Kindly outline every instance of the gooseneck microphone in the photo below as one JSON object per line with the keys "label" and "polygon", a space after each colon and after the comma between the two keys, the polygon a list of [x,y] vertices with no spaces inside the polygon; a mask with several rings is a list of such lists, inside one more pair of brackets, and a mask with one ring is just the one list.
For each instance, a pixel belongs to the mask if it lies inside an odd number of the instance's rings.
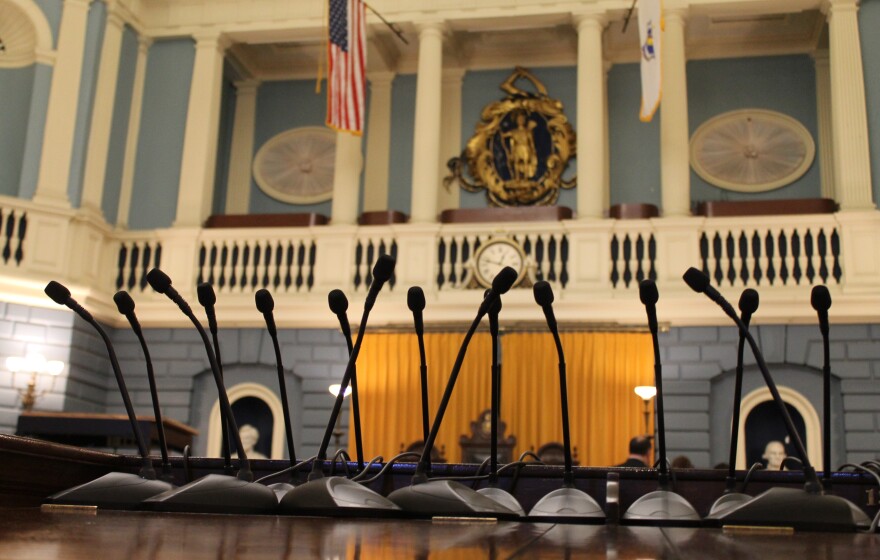
{"label": "gooseneck microphone", "polygon": [[[349,356],[351,355],[353,348],[350,325],[347,315],[347,311],[349,303],[343,291],[336,289],[328,293],[328,303],[331,310],[337,317],[341,330],[346,341]],[[351,376],[352,398],[352,411],[354,424],[355,444],[359,472],[364,469],[361,424],[360,420],[359,397],[357,383],[356,364]]]}
{"label": "gooseneck microphone", "polygon": [[654,281],[646,278],[639,283],[639,299],[645,307],[652,339],[656,396],[657,438],[659,455],[658,482],[658,489],[640,497],[626,511],[623,518],[632,521],[665,521],[672,520],[685,523],[695,523],[700,520],[700,516],[689,502],[683,497],[668,489],[669,467],[666,453],[662,379],[662,368],[658,336],[658,324],[656,310],[656,304],[659,299],[658,289]]}
{"label": "gooseneck microphone", "polygon": [[492,285],[480,305],[477,315],[465,336],[456,359],[432,426],[427,439],[413,478],[414,483],[427,481],[426,473],[429,466],[429,459],[444,416],[453,392],[456,381],[464,361],[468,345],[483,316],[487,314],[497,299],[511,288],[518,275],[512,267],[504,267],[493,280]]}
{"label": "gooseneck microphone", "polygon": [[135,438],[139,453],[142,459],[142,466],[140,470],[140,477],[151,480],[157,478],[148,454],[148,449],[138,423],[112,343],[104,330],[88,311],[81,306],[72,298],[69,289],[54,280],[47,284],[44,291],[52,300],[71,309],[87,322],[94,327],[104,342],[106,346],[117,383]]}
{"label": "gooseneck microphone", "polygon": [[665,491],[668,487],[668,468],[665,438],[665,421],[662,382],[662,368],[658,336],[658,324],[656,312],[656,304],[659,299],[659,293],[654,280],[646,279],[639,283],[639,295],[641,303],[645,306],[652,342],[654,357],[654,372],[656,391],[656,399],[655,403],[657,423],[657,436],[659,460],[658,478],[659,488]]}
{"label": "gooseneck microphone", "polygon": [[122,472],[111,472],[89,482],[56,493],[46,498],[45,503],[53,504],[94,506],[113,509],[131,509],[139,507],[142,501],[152,496],[166,492],[174,487],[164,480],[157,480],[143,435],[138,424],[124,381],[113,346],[103,329],[86,310],[71,298],[69,290],[58,282],[52,281],[45,288],[46,294],[58,304],[67,306],[90,324],[97,330],[107,347],[111,363],[142,460],[142,466],[138,475]]}
{"label": "gooseneck microphone", "polygon": [[171,284],[171,280],[164,272],[157,268],[154,268],[147,273],[147,281],[156,292],[163,294],[176,304],[183,313],[189,318],[202,338],[218,392],[221,409],[226,413],[228,425],[231,432],[231,438],[235,445],[239,462],[239,471],[236,478],[249,482],[253,480],[253,476],[248,459],[241,440],[237,424],[234,417],[214,350],[203,327],[194,314],[190,306],[182,297]]}
{"label": "gooseneck microphone", "polygon": [[770,374],[761,352],[746,326],[739,318],[731,305],[715,288],[711,286],[709,278],[699,270],[692,267],[685,272],[683,278],[690,288],[696,292],[704,294],[721,307],[724,312],[735,322],[751,348],[766,384],[782,416],[790,437],[796,448],[803,462],[805,481],[805,491],[814,494],[820,493],[822,488],[815,471],[809,460],[805,448],[773,379]]}
{"label": "gooseneck microphone", "polygon": [[159,478],[173,483],[172,467],[170,462],[158,394],[153,366],[148,348],[140,325],[135,313],[135,303],[128,292],[123,290],[117,292],[113,297],[119,312],[126,317],[130,324],[132,329],[139,341],[145,358],[148,380],[151,396],[157,433],[162,461],[162,474]]}
{"label": "gooseneck microphone", "polygon": [[533,288],[534,301],[541,307],[555,344],[558,360],[558,369],[560,392],[560,405],[563,436],[564,469],[563,478],[563,487],[549,493],[536,503],[528,515],[546,518],[562,518],[579,517],[605,520],[605,513],[596,501],[586,493],[575,488],[571,446],[566,367],[564,353],[553,308],[554,296],[552,288],[547,281],[537,281]]}
{"label": "gooseneck microphone", "polygon": [[499,357],[499,316],[502,306],[501,301],[498,297],[488,312],[489,328],[492,345],[491,374],[491,407],[490,430],[490,465],[489,484],[494,486],[497,482],[497,471],[498,467],[497,452],[498,427],[500,411],[500,391],[501,375]]}
{"label": "gooseneck microphone", "polygon": [[517,513],[492,498],[485,496],[458,482],[445,479],[429,480],[427,474],[430,468],[430,456],[464,360],[468,345],[481,320],[493,307],[496,300],[510,289],[518,276],[517,272],[511,267],[504,267],[493,280],[492,287],[482,301],[476,317],[465,335],[454,364],[431,429],[426,440],[410,486],[398,489],[389,495],[388,499],[404,510],[414,514],[428,516],[447,514],[466,516],[487,515],[515,518]]}
{"label": "gooseneck microphone", "polygon": [[264,317],[269,334],[272,341],[275,355],[280,394],[282,403],[286,437],[290,464],[292,468],[296,463],[296,457],[293,438],[293,434],[284,373],[276,326],[273,313],[274,307],[274,301],[268,290],[260,289],[255,294],[255,303],[258,310]]}
{"label": "gooseneck microphone", "polygon": [[429,419],[428,388],[426,355],[424,339],[424,330],[423,311],[426,305],[425,297],[422,288],[414,286],[408,289],[407,298],[407,305],[413,315],[414,326],[417,337],[420,359],[421,407],[422,405],[422,421],[423,441],[427,439],[429,431]]}
{"label": "gooseneck microphone", "polygon": [[817,285],[811,291],[811,305],[817,311],[820,331],[823,343],[823,406],[824,410],[823,421],[823,482],[827,491],[831,489],[831,454],[830,450],[831,444],[830,436],[831,432],[831,405],[830,401],[831,387],[830,349],[829,336],[829,326],[828,311],[831,306],[831,297],[827,288],[823,285]]}
{"label": "gooseneck microphone", "polygon": [[355,366],[362,342],[370,312],[375,303],[378,294],[384,285],[392,276],[395,264],[395,259],[389,255],[382,255],[377,259],[372,272],[373,279],[365,300],[363,312],[356,341],[352,348],[349,359],[333,409],[315,462],[312,471],[309,476],[310,479],[323,477],[322,464],[326,459],[327,452],[334,427],[341,410],[345,396],[345,392],[355,373]]}
{"label": "gooseneck microphone", "polygon": [[[738,442],[743,374],[743,368],[745,337],[742,331],[739,332],[733,411],[731,430],[731,440],[728,465],[729,470],[726,482],[725,493],[733,492],[735,485],[735,471]],[[748,329],[751,318],[759,305],[759,293],[753,289],[745,289],[742,293],[738,304],[741,314],[741,320],[746,329]]]}
{"label": "gooseneck microphone", "polygon": [[[221,378],[223,377],[223,369],[218,334],[218,327],[215,310],[216,296],[212,286],[208,283],[202,283],[197,286],[197,292],[198,300],[205,310],[212,338],[215,356]],[[221,435],[222,439],[221,448],[222,455],[224,459],[224,468],[225,474],[232,474],[234,471],[231,460],[231,456],[229,443],[228,422],[225,412],[221,407],[220,413],[221,423]]]}

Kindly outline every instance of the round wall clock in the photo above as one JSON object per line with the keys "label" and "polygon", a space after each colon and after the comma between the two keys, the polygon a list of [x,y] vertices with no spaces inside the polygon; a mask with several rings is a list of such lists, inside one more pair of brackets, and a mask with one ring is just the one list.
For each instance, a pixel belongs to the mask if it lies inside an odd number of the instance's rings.
{"label": "round wall clock", "polygon": [[812,164],[815,153],[815,144],[808,130],[799,122],[793,118],[777,112],[758,109],[744,109],[721,114],[703,123],[693,134],[690,144],[691,164],[697,174],[708,183],[724,189],[742,192],[764,192],[791,184],[805,174]]}
{"label": "round wall clock", "polygon": [[486,288],[491,287],[493,278],[505,267],[510,266],[519,274],[513,286],[520,284],[526,274],[526,255],[521,246],[514,240],[507,238],[493,238],[482,244],[474,255],[474,277],[478,284]]}
{"label": "round wall clock", "polygon": [[285,131],[269,139],[258,151],[253,161],[253,173],[255,181],[261,190],[269,196],[281,201],[294,204],[313,204],[330,200],[332,195],[335,160],[335,149],[336,133],[328,128],[318,127],[302,127]]}

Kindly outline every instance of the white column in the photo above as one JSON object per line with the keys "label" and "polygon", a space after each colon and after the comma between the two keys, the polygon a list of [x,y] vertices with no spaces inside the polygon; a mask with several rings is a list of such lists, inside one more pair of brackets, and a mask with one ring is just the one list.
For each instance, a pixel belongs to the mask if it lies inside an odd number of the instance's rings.
{"label": "white column", "polygon": [[142,108],[148,50],[153,40],[142,36],[138,40],[138,53],[133,83],[131,104],[129,114],[129,121],[124,155],[119,204],[117,212],[116,226],[123,229],[127,228],[133,189],[133,184]]}
{"label": "white column", "polygon": [[829,52],[823,49],[814,52],[812,56],[814,60],[816,79],[817,120],[818,136],[820,181],[822,197],[835,199],[834,182],[834,171],[833,140],[831,110],[831,84]]}
{"label": "white column", "polygon": [[370,89],[370,103],[368,117],[369,133],[367,137],[363,211],[381,211],[389,209],[388,190],[390,159],[391,115],[392,84],[395,76],[395,72],[370,72],[367,77]]}
{"label": "white column", "polygon": [[336,144],[331,221],[335,225],[356,225],[358,213],[360,177],[363,160],[361,152],[361,137],[345,132],[336,132]]}
{"label": "white column", "polygon": [[213,195],[219,121],[223,63],[223,53],[228,43],[217,32],[195,35],[195,57],[190,90],[178,193],[175,227],[200,227],[209,214]]}
{"label": "white column", "polygon": [[97,216],[102,216],[102,202],[116,93],[124,23],[118,11],[117,5],[110,3],[108,7],[106,23],[103,40],[89,136],[87,148],[81,209]]}
{"label": "white column", "polygon": [[870,160],[864,79],[857,12],[858,0],[832,0],[823,6],[828,18],[830,46],[831,110],[834,164],[834,188],[841,210],[866,210],[873,209]]}
{"label": "white column", "polygon": [[608,75],[613,65],[610,61],[604,61],[603,84],[603,140],[605,152],[605,159],[603,163],[603,185],[602,183],[603,199],[602,206],[604,217],[611,204],[610,185],[610,144],[609,121],[608,86]]}
{"label": "white column", "polygon": [[437,195],[440,179],[438,175],[439,163],[441,117],[442,60],[443,23],[437,21],[418,24],[419,38],[418,71],[416,97],[413,156],[411,222],[416,223],[435,222],[437,217]]}
{"label": "white column", "polygon": [[[462,148],[461,133],[461,100],[462,82],[465,71],[460,68],[449,68],[442,71],[442,117],[438,176],[441,180],[449,174],[447,163],[450,158],[459,156]],[[442,186],[438,188],[437,209],[442,210],[459,208],[461,188],[454,182],[448,189]]]}
{"label": "white column", "polygon": [[605,77],[602,42],[602,35],[606,19],[604,14],[579,15],[576,21],[578,36],[577,99],[577,218],[582,219],[597,219],[603,216],[603,191],[605,170],[604,109],[603,105]]}
{"label": "white column", "polygon": [[68,0],[64,2],[57,45],[57,54],[49,96],[36,191],[33,200],[38,203],[60,207],[69,207],[68,187],[84,53],[87,22],[90,0]]}
{"label": "white column", "polygon": [[236,99],[226,196],[225,214],[248,214],[251,188],[251,169],[253,158],[253,153],[257,92],[260,82],[256,80],[244,80],[235,83],[236,91]]}
{"label": "white column", "polygon": [[663,89],[661,107],[660,137],[661,141],[661,184],[662,212],[665,217],[686,216],[690,215],[690,182],[688,116],[685,40],[685,11],[669,10],[664,12],[665,26],[663,33],[661,59],[663,74]]}

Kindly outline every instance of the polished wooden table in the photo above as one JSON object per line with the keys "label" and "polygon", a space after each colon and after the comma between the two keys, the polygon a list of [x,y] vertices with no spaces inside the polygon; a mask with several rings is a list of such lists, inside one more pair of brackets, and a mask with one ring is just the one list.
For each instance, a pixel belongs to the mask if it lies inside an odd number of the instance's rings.
{"label": "polished wooden table", "polygon": [[0,557],[8,560],[121,558],[130,559],[362,559],[448,559],[481,558],[491,559],[614,558],[622,560],[734,558],[852,560],[880,557],[880,539],[877,535],[809,533],[797,534],[773,532],[741,533],[712,529],[594,526],[510,522],[366,520],[296,517],[210,515],[99,511],[62,512],[42,511],[38,508],[0,509]]}

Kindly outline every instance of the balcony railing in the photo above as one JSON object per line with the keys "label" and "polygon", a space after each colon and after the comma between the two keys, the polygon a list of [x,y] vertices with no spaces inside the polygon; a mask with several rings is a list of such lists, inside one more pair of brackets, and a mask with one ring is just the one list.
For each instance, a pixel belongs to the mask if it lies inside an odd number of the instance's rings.
{"label": "balcony railing", "polygon": [[[252,292],[265,287],[290,307],[324,300],[328,290],[339,287],[351,295],[364,294],[371,282],[371,265],[380,254],[395,255],[398,264],[388,290],[401,295],[411,285],[421,285],[431,301],[448,304],[451,309],[473,299],[470,280],[474,254],[487,240],[504,235],[518,242],[527,257],[531,281],[547,280],[566,303],[618,300],[632,306],[615,320],[637,317],[638,299],[632,295],[643,278],[656,279],[662,293],[685,293],[679,278],[686,266],[700,267],[720,289],[753,287],[769,292],[780,301],[803,299],[803,292],[816,284],[828,284],[836,301],[850,302],[847,320],[873,320],[880,294],[880,212],[762,217],[571,221],[539,223],[423,224],[361,227],[349,226],[318,226],[294,228],[170,229],[137,232],[115,231],[95,220],[83,220],[76,211],[46,210],[28,202],[5,198],[0,205],[0,276],[10,279],[25,277],[37,285],[50,279],[64,279],[96,299],[108,300],[114,291],[125,288],[147,303],[159,300],[146,283],[146,274],[152,267],[163,267],[182,293],[194,294],[197,282],[209,282],[235,306],[252,307]],[[534,305],[525,294],[512,296],[512,306]],[[706,321],[682,311],[683,321]],[[812,310],[798,312],[805,321]]]}

